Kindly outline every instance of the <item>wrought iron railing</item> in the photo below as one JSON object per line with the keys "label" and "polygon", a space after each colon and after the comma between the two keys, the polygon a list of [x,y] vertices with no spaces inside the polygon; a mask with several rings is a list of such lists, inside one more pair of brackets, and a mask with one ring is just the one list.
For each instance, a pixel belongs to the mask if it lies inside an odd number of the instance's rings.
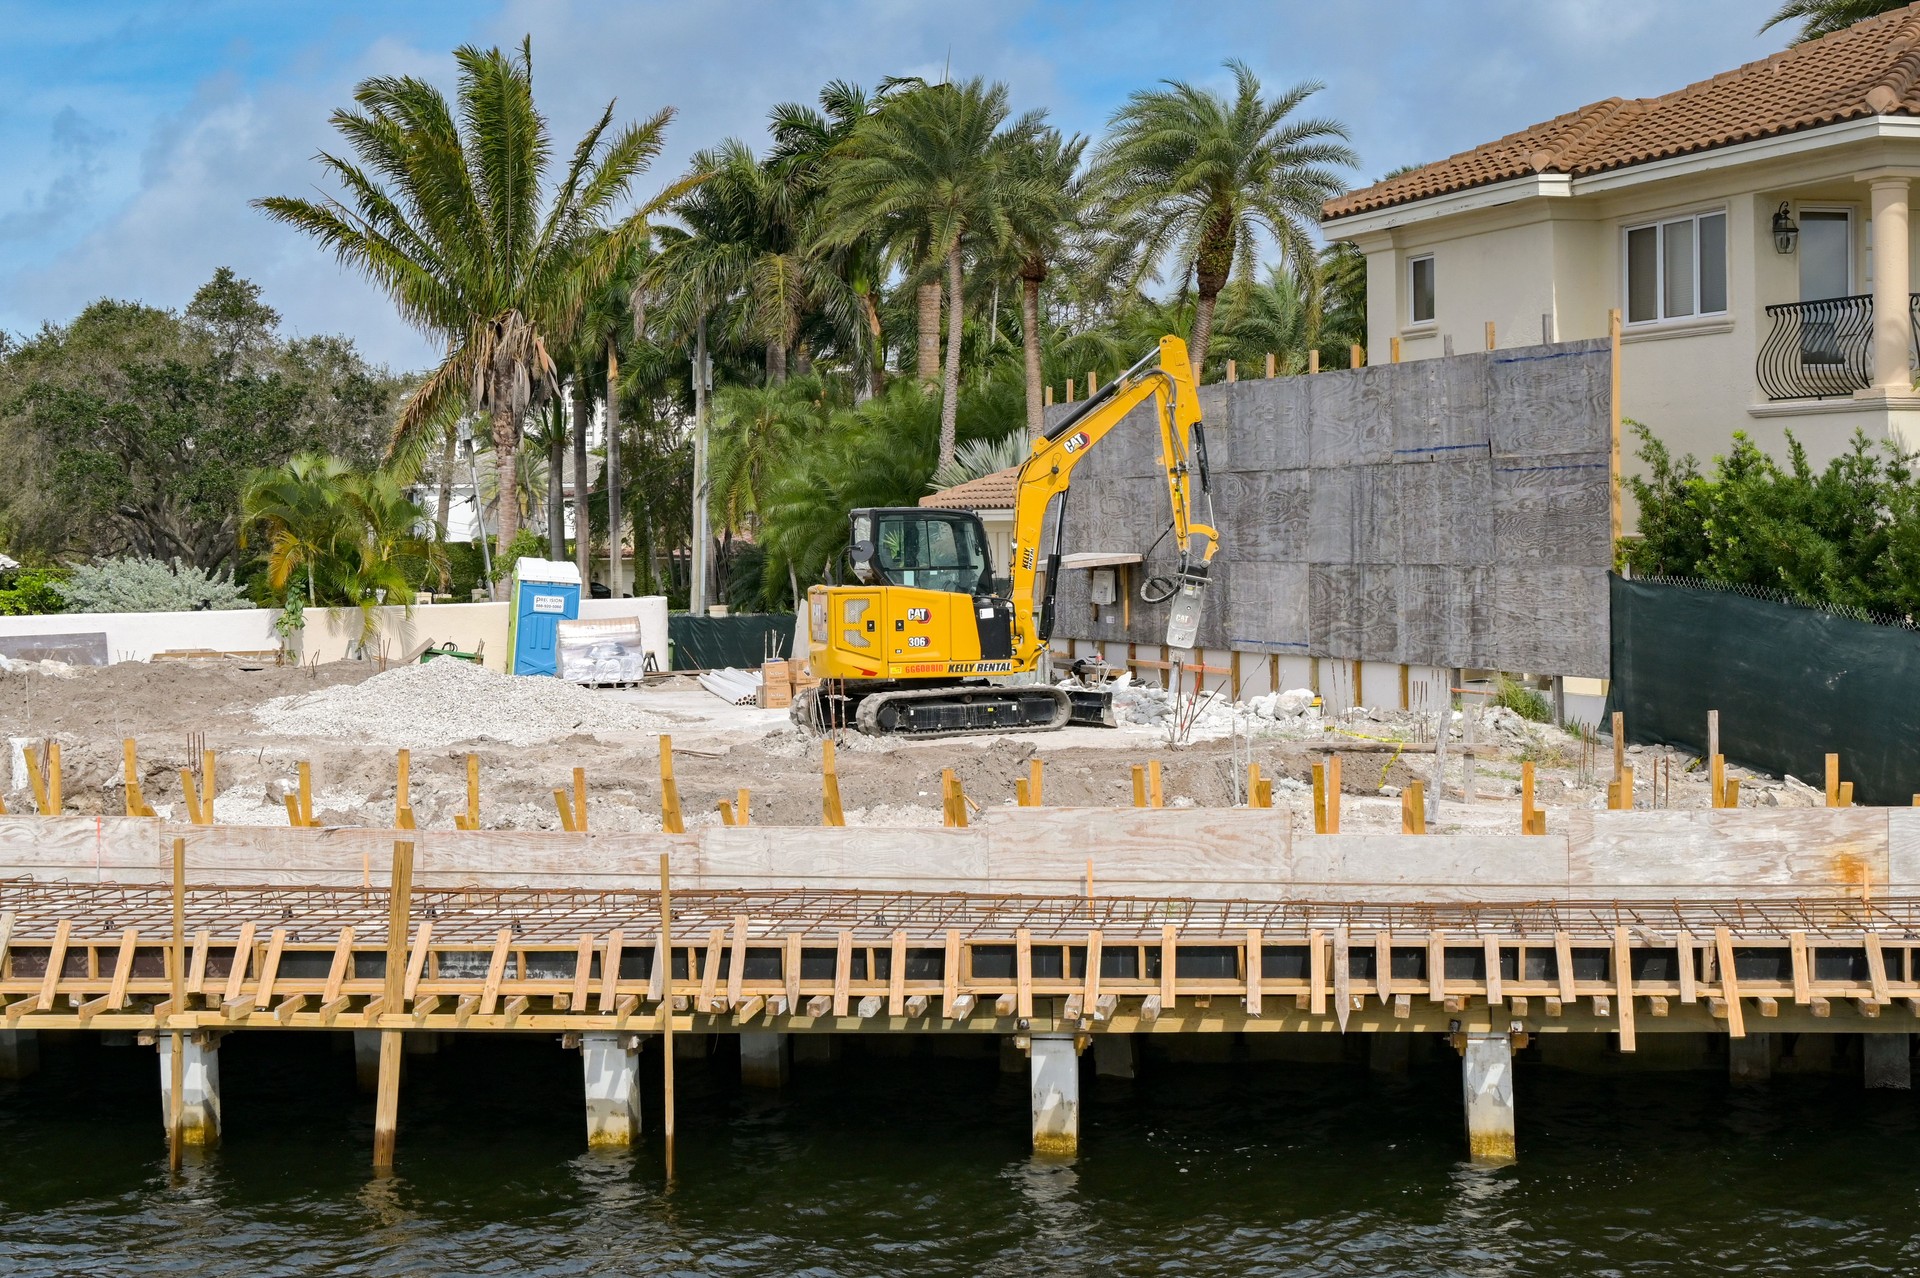
{"label": "wrought iron railing", "polygon": [[1871,384],[1872,295],[1858,295],[1817,301],[1771,305],[1765,308],[1772,327],[1757,357],[1757,379],[1769,400],[1847,396]]}
{"label": "wrought iron railing", "polygon": [[[1772,325],[1756,361],[1756,375],[1762,389],[1770,400],[1843,397],[1872,384],[1872,294],[1766,306]],[[1910,348],[1920,351],[1920,294],[1909,296]]]}

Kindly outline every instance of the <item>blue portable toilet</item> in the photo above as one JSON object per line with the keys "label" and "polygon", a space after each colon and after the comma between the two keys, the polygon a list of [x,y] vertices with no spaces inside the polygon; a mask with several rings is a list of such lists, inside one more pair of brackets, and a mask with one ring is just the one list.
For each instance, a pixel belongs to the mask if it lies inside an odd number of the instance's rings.
{"label": "blue portable toilet", "polygon": [[560,620],[577,619],[582,585],[577,565],[528,557],[516,560],[509,616],[509,673],[525,675],[558,675],[557,629]]}

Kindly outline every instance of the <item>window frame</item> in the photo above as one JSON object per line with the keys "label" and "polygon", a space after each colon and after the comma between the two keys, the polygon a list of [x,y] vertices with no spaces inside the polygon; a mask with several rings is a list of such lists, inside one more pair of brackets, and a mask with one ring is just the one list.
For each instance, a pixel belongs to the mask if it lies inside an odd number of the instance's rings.
{"label": "window frame", "polygon": [[[1846,252],[1847,285],[1840,297],[1871,293],[1870,274],[1870,247],[1867,234],[1869,223],[1859,208],[1850,204],[1814,201],[1802,204],[1796,202],[1792,210],[1797,221],[1804,213],[1845,215],[1847,237]],[[1799,274],[1799,246],[1796,246],[1795,277],[1794,281],[1797,299],[1802,302],[1810,300],[1797,295],[1804,290]]]}
{"label": "window frame", "polygon": [[[1626,328],[1648,328],[1661,325],[1694,323],[1732,316],[1731,260],[1732,248],[1730,209],[1725,204],[1657,215],[1619,224],[1620,277],[1619,294],[1623,324]],[[1665,227],[1686,222],[1692,226],[1691,293],[1695,306],[1689,313],[1668,315],[1665,311],[1667,294],[1666,243]],[[1656,315],[1645,319],[1631,319],[1632,278],[1629,239],[1633,232],[1652,229],[1655,234],[1653,296]],[[1726,294],[1721,308],[1707,311],[1701,307],[1702,262],[1700,221],[1716,216],[1722,219],[1722,248],[1728,260],[1723,264],[1722,283]]]}
{"label": "window frame", "polygon": [[[1437,303],[1438,299],[1436,254],[1430,251],[1423,253],[1410,255],[1406,258],[1408,294],[1408,305],[1406,326],[1410,329],[1428,327],[1437,323]],[[1415,276],[1417,265],[1424,262],[1432,267],[1429,298],[1434,313],[1422,318],[1417,313],[1418,291]]]}

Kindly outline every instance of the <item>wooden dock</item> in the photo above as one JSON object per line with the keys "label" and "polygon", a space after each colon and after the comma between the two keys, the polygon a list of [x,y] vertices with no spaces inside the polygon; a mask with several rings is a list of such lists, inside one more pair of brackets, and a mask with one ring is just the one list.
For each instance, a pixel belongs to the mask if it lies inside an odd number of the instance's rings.
{"label": "wooden dock", "polygon": [[1309,834],[1273,809],[990,809],[966,828],[919,830],[735,826],[656,835],[180,826],[151,817],[0,817],[0,1074],[31,1070],[40,1031],[132,1032],[158,1045],[175,1143],[218,1140],[218,1043],[225,1034],[263,1030],[352,1032],[378,1096],[375,1163],[393,1161],[402,1043],[443,1033],[544,1033],[582,1051],[589,1141],[623,1145],[639,1138],[639,1051],[676,1035],[739,1035],[744,1074],[777,1085],[794,1044],[817,1034],[996,1035],[1029,1057],[1035,1150],[1068,1153],[1077,1143],[1081,1053],[1128,1073],[1139,1035],[1437,1034],[1461,1053],[1470,1150],[1493,1162],[1513,1156],[1512,1053],[1540,1036],[1593,1035],[1630,1054],[1649,1033],[1722,1037],[1735,1070],[1755,1070],[1772,1033],[1860,1035],[1870,1085],[1907,1086],[1910,1037],[1920,1026],[1920,812],[1898,809],[1561,812],[1556,834],[1487,836]]}

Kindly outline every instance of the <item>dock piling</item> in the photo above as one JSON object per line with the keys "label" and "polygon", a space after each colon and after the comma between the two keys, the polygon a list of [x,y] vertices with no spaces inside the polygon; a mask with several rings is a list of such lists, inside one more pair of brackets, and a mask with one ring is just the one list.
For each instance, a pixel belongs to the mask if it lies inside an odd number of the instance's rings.
{"label": "dock piling", "polygon": [[1080,1101],[1078,1057],[1074,1034],[1034,1034],[1030,1040],[1029,1063],[1032,1109],[1032,1147],[1037,1155],[1069,1157],[1077,1153]]}
{"label": "dock piling", "polygon": [[1134,1040],[1131,1034],[1100,1034],[1093,1038],[1095,1076],[1122,1079],[1133,1079],[1136,1073]]}
{"label": "dock piling", "polygon": [[1511,1039],[1504,1033],[1470,1033],[1466,1035],[1463,1062],[1463,1080],[1470,1159],[1476,1164],[1494,1165],[1516,1161],[1515,1119]]}
{"label": "dock piling", "polygon": [[585,1087],[585,1102],[588,1145],[592,1148],[623,1148],[636,1144],[641,1130],[641,1112],[638,1079],[639,1035],[625,1032],[587,1032],[580,1035]]}
{"label": "dock piling", "polygon": [[211,1034],[203,1031],[186,1035],[175,1050],[175,1034],[162,1035],[158,1040],[163,1123],[171,1120],[174,1060],[182,1060],[179,1111],[181,1142],[186,1145],[207,1148],[218,1144],[221,1121],[221,1109],[217,1043]]}
{"label": "dock piling", "polygon": [[1772,1035],[1768,1033],[1749,1033],[1740,1038],[1728,1038],[1728,1064],[1730,1081],[1737,1083],[1764,1082],[1772,1076]]}
{"label": "dock piling", "polygon": [[1900,1033],[1862,1035],[1865,1088],[1873,1089],[1910,1090],[1912,1085],[1911,1064],[1911,1035]]}
{"label": "dock piling", "polygon": [[789,1045],[791,1035],[761,1030],[743,1030],[738,1034],[741,1064],[741,1081],[744,1086],[776,1090],[784,1088],[788,1080],[790,1056]]}
{"label": "dock piling", "polygon": [[37,1031],[0,1030],[0,1080],[21,1080],[38,1071],[40,1057]]}

